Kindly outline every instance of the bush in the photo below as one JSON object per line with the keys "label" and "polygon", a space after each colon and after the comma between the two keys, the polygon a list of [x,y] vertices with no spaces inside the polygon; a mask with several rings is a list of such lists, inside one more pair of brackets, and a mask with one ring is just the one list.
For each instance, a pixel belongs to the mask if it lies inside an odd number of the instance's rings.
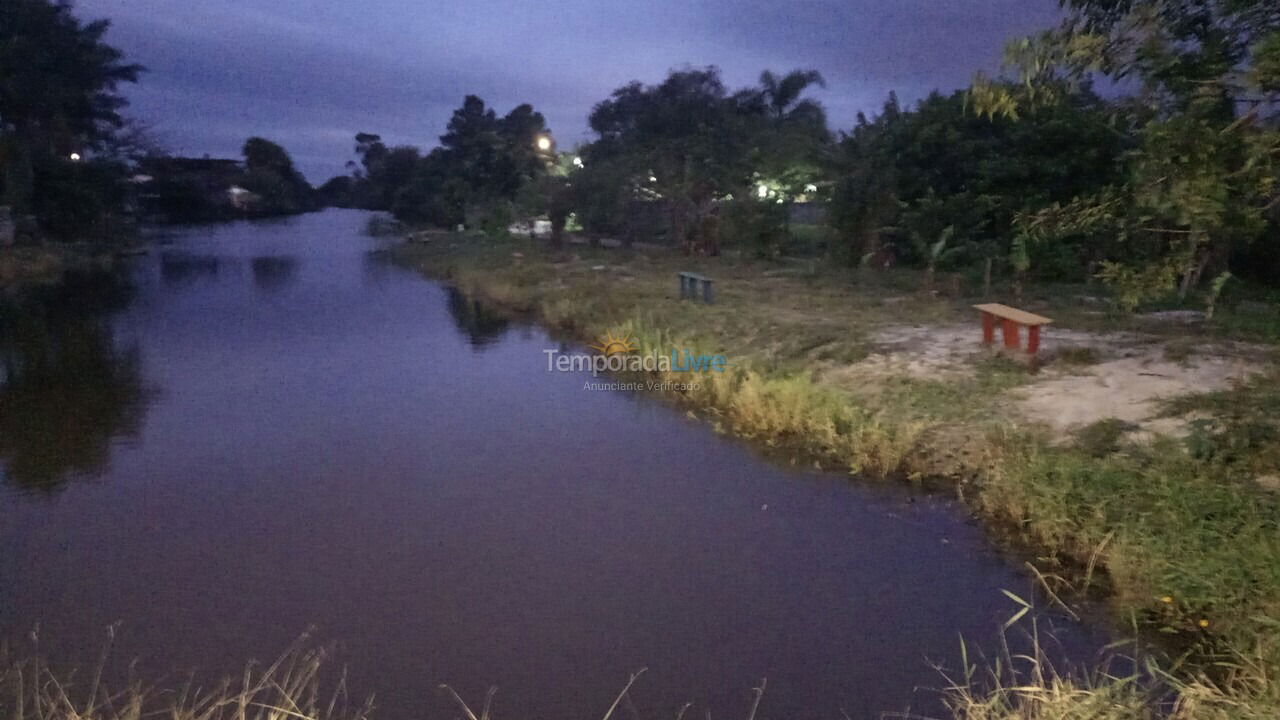
{"label": "bush", "polygon": [[505,200],[496,200],[468,207],[466,214],[466,225],[469,230],[478,230],[490,237],[499,239],[507,237],[509,233],[508,229],[515,219],[515,212],[512,202]]}
{"label": "bush", "polygon": [[54,162],[38,168],[35,174],[33,209],[41,228],[49,234],[62,239],[107,239],[115,230],[112,220],[124,214],[126,201],[123,166],[108,162]]}
{"label": "bush", "polygon": [[720,204],[719,239],[721,247],[737,247],[761,257],[775,257],[780,254],[787,238],[786,227],[786,206],[782,204],[749,200],[738,200]]}

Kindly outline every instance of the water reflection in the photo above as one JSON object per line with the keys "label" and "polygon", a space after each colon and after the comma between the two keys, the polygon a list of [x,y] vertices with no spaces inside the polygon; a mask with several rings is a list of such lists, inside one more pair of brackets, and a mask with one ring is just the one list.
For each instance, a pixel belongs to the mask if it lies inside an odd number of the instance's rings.
{"label": "water reflection", "polygon": [[104,277],[72,280],[68,284],[0,307],[0,465],[5,481],[22,489],[53,492],[77,476],[97,476],[108,468],[113,440],[137,436],[151,395],[144,386],[137,347],[121,348],[115,343],[107,315],[125,307],[132,298],[132,288],[118,278]]}
{"label": "water reflection", "polygon": [[252,258],[251,263],[252,272],[255,285],[259,290],[266,292],[276,292],[284,289],[296,281],[300,262],[298,258],[293,256],[261,256]]}
{"label": "water reflection", "polygon": [[385,249],[375,249],[364,254],[362,264],[364,284],[369,287],[385,287],[404,271],[392,259],[390,253]]}
{"label": "water reflection", "polygon": [[165,252],[160,255],[160,271],[162,279],[167,283],[176,284],[181,284],[202,278],[216,277],[220,268],[220,258],[213,255],[203,255],[175,252]]}
{"label": "water reflection", "polygon": [[481,303],[466,297],[451,287],[448,291],[448,310],[455,324],[468,338],[473,348],[482,349],[492,344],[501,338],[509,328],[509,321],[499,314]]}

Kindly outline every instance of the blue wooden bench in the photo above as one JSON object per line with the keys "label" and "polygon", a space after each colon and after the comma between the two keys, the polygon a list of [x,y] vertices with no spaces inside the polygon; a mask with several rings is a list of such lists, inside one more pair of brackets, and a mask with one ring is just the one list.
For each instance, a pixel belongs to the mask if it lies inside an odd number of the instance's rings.
{"label": "blue wooden bench", "polygon": [[712,279],[696,273],[688,272],[679,272],[680,299],[697,299],[700,295],[704,303],[711,304],[715,298],[713,289],[714,283]]}

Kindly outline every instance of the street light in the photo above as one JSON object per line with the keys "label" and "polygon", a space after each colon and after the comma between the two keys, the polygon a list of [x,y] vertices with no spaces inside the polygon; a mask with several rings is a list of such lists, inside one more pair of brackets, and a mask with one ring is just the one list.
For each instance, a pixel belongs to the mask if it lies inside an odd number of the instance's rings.
{"label": "street light", "polygon": [[80,154],[74,152],[69,155],[69,159],[74,162],[79,162],[82,158]]}
{"label": "street light", "polygon": [[546,135],[540,135],[537,139],[536,144],[538,149],[542,151],[549,151],[552,147],[552,141],[550,137]]}

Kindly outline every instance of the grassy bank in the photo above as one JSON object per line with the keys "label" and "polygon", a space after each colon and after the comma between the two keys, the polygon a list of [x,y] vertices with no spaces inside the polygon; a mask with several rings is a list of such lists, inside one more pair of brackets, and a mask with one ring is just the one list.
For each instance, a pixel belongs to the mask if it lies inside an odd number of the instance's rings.
{"label": "grassy bank", "polygon": [[12,291],[32,286],[58,283],[68,271],[82,271],[110,269],[114,262],[114,253],[97,249],[86,243],[47,243],[35,246],[0,248],[0,291]]}
{"label": "grassy bank", "polygon": [[[153,717],[174,720],[369,720],[378,716],[371,696],[361,702],[358,689],[348,687],[346,671],[335,667],[333,648],[317,647],[306,635],[270,663],[249,662],[241,674],[205,684],[192,676],[157,681],[139,676],[131,663],[122,677],[107,645],[96,665],[82,666],[54,664],[38,652],[17,656],[0,646],[0,715],[15,720],[142,720]],[[1057,674],[1042,658],[1021,658],[1024,671],[1011,673],[1007,665],[982,667],[965,659],[966,672],[944,691],[946,705],[958,720],[1274,720],[1273,708],[1241,699],[1258,695],[1260,686],[1208,684],[1199,679],[1167,679],[1179,692],[1178,698],[1160,706],[1151,688],[1131,679],[1098,674],[1073,680]],[[492,720],[519,715],[493,712],[496,686],[481,697],[464,698],[446,684],[432,689],[451,701],[465,720]],[[639,669],[625,681],[609,706],[601,708],[598,719],[660,717],[639,709],[630,694],[644,681],[645,669]],[[752,700],[744,720],[768,717],[765,680],[752,690]],[[677,720],[691,714],[689,702],[674,716]]]}
{"label": "grassy bank", "polygon": [[323,672],[332,653],[329,649],[313,647],[305,637],[270,664],[249,663],[241,676],[202,686],[190,678],[165,686],[136,676],[131,667],[125,681],[113,687],[107,679],[110,649],[108,644],[96,666],[67,668],[53,665],[37,651],[24,655],[11,655],[7,648],[0,647],[0,715],[15,720],[138,720],[155,717],[182,720],[365,720],[371,712],[372,702],[350,703],[344,676]]}
{"label": "grassy bank", "polygon": [[[1241,717],[1280,717],[1280,691],[1262,679],[1280,667],[1280,504],[1257,479],[1280,448],[1275,420],[1275,370],[1249,382],[1248,387],[1169,402],[1169,415],[1195,411],[1199,419],[1186,439],[1130,433],[1124,423],[1097,422],[1066,441],[1022,415],[1008,398],[1038,380],[1025,366],[978,354],[961,373],[911,373],[876,366],[878,338],[897,329],[972,324],[977,322],[963,288],[923,293],[918,273],[823,269],[807,262],[779,263],[726,258],[687,258],[663,251],[631,251],[575,246],[557,253],[531,241],[440,235],[398,249],[398,260],[454,284],[463,292],[515,312],[532,313],[545,325],[588,342],[609,332],[629,334],[642,352],[687,348],[727,355],[734,366],[726,373],[700,375],[695,388],[675,398],[720,428],[803,462],[867,476],[949,480],[974,510],[1001,533],[1036,551],[1038,569],[1055,592],[1102,592],[1120,616],[1167,635],[1206,658],[1230,657],[1241,669],[1216,666],[1207,676],[1232,686],[1219,700],[1236,705]],[[1067,330],[1135,330],[1137,320],[1097,309],[1096,300],[1079,290],[1032,291],[1018,304],[1051,315]],[[1227,339],[1272,342],[1270,323],[1246,321],[1225,312],[1213,323],[1142,328],[1193,345]],[[678,301],[675,272],[690,269],[717,278],[715,305]],[[1063,350],[1051,363],[1089,362]],[[1185,717],[1235,717],[1212,708]]]}

